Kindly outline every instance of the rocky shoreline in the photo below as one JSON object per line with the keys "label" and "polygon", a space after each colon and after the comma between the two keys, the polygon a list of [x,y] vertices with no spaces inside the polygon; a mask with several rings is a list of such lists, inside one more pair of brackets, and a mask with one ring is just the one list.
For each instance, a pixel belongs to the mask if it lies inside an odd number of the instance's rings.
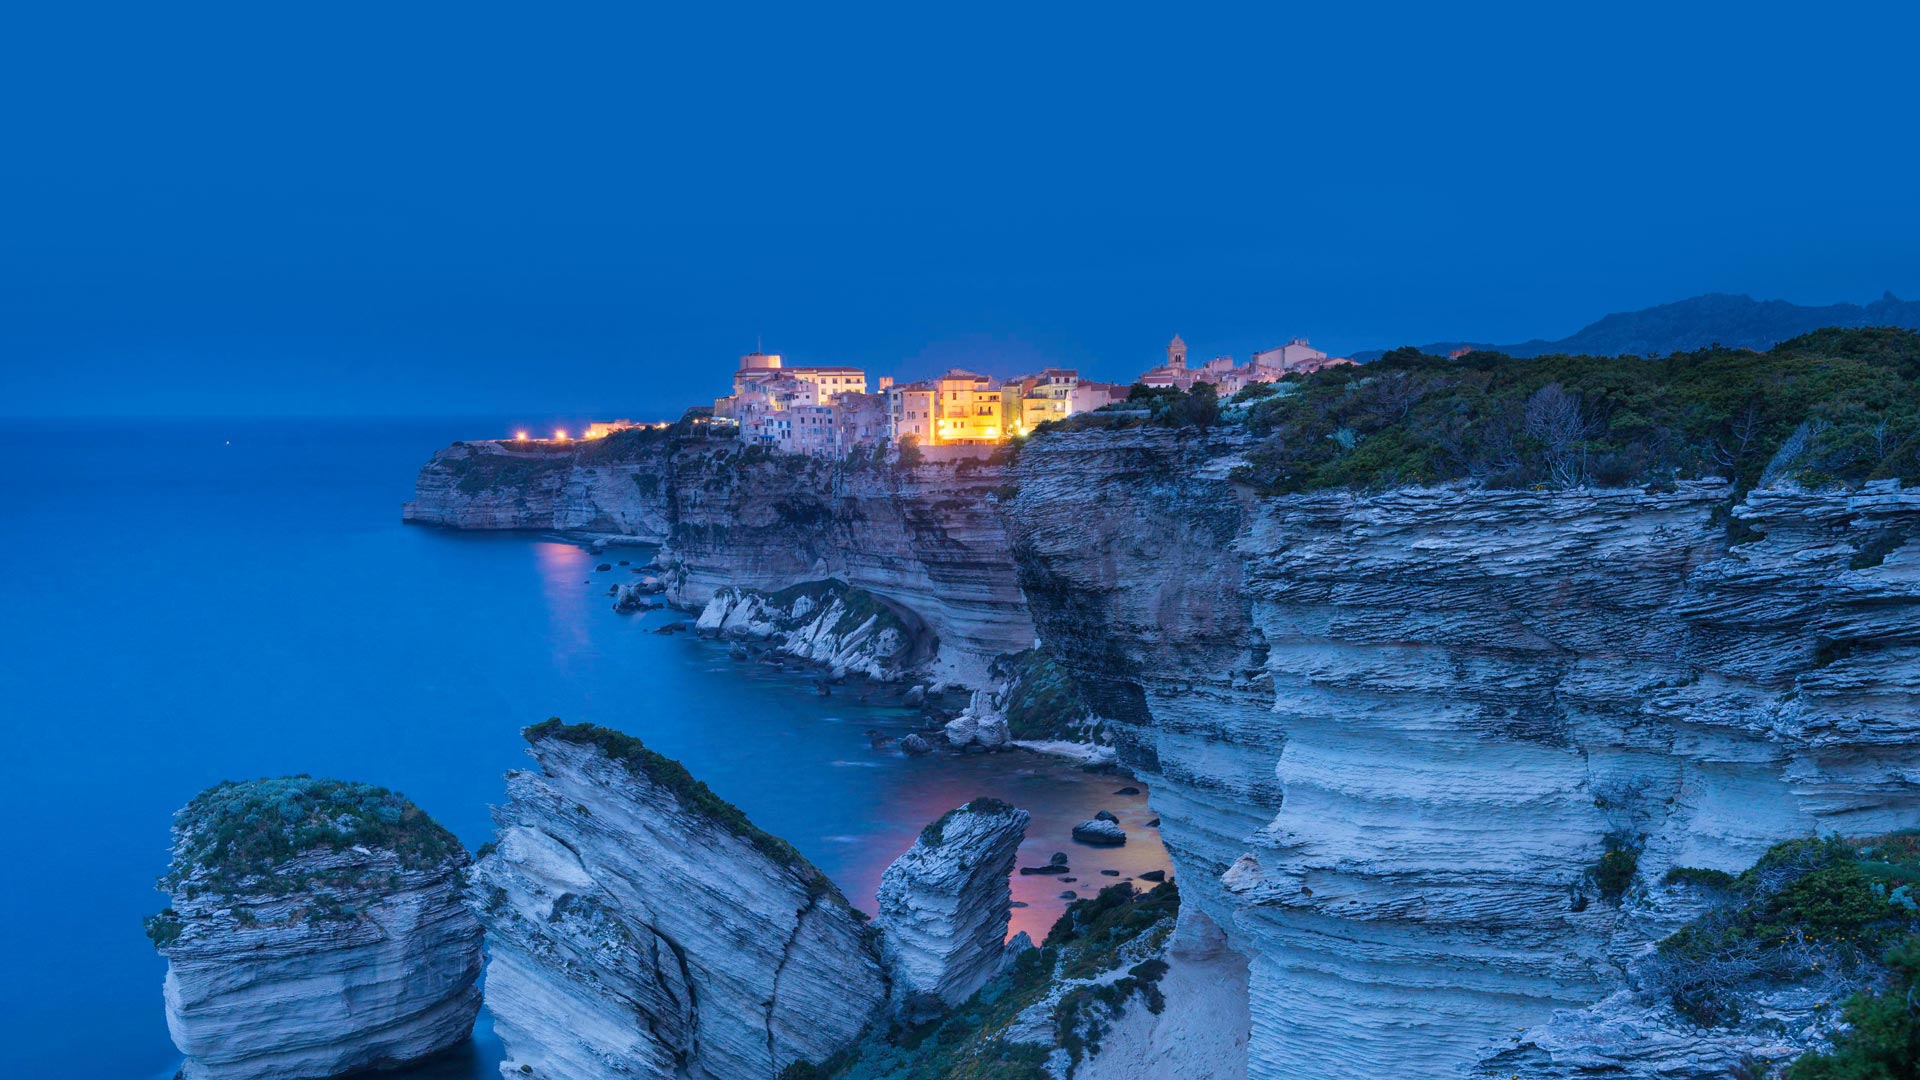
{"label": "rocky shoreline", "polygon": [[[1542,492],[1443,487],[1259,497],[1234,479],[1253,443],[1241,433],[1124,425],[1034,438],[1013,463],[850,476],[814,463],[747,461],[707,447],[665,451],[660,562],[670,598],[703,608],[729,586],[721,626],[743,600],[834,579],[925,625],[939,643],[921,675],[866,654],[845,665],[846,636],[784,626],[808,659],[966,689],[968,701],[920,741],[936,746],[1113,748],[1121,766],[1151,784],[1171,855],[1190,894],[1181,933],[1245,960],[1253,1005],[1246,1051],[1250,1075],[1445,1074],[1494,1062],[1521,1075],[1555,1076],[1581,1062],[1612,1062],[1627,1076],[1686,1075],[1675,1056],[1611,1024],[1631,998],[1641,1032],[1684,1021],[1637,995],[1635,971],[1657,943],[1713,906],[1713,898],[1665,880],[1676,871],[1739,874],[1776,843],[1817,833],[1871,836],[1920,822],[1911,718],[1919,701],[1920,591],[1910,539],[1920,527],[1920,495],[1880,480],[1853,491],[1764,486],[1737,498],[1716,482]],[[1034,652],[1085,700],[1073,728],[1021,738],[1011,657]],[[956,555],[1007,599],[988,617],[941,584]],[[1754,1046],[1745,1029],[1694,1030],[1687,1045]],[[633,508],[616,486],[598,517]],[[1789,1056],[1825,1038],[1811,1039],[1771,1050]]]}

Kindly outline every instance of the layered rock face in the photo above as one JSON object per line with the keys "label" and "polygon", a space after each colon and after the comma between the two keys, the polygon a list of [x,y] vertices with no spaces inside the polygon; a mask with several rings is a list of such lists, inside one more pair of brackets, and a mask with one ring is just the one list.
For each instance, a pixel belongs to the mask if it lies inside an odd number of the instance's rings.
{"label": "layered rock face", "polygon": [[403,520],[412,523],[485,530],[577,530],[630,535],[656,543],[665,538],[671,511],[668,487],[676,442],[664,432],[631,429],[605,438],[557,446],[537,442],[526,448],[494,441],[459,442],[434,454],[417,478],[415,498],[403,506]]}
{"label": "layered rock face", "polygon": [[204,793],[176,817],[174,866],[163,884],[172,899],[169,910],[149,920],[148,931],[168,963],[164,995],[169,1029],[184,1058],[184,1080],[306,1080],[407,1063],[467,1040],[480,1005],[481,930],[461,899],[466,854],[454,839],[403,799],[382,789],[304,778],[221,785]]}
{"label": "layered rock face", "polygon": [[851,589],[837,581],[810,582],[771,594],[730,587],[715,592],[695,624],[702,633],[777,641],[780,652],[842,672],[860,672],[880,681],[896,680],[926,661],[936,644],[910,611],[899,610],[865,590]]}
{"label": "layered rock face", "polygon": [[1000,965],[1009,921],[1011,895],[1009,879],[1030,815],[997,800],[982,798],[950,812],[926,828],[913,846],[885,871],[878,892],[878,926],[896,1000],[904,1002],[916,994],[931,994],[951,1006],[964,1001],[995,975]]}
{"label": "layered rock face", "polygon": [[935,662],[935,676],[970,685],[985,685],[992,657],[1029,647],[1034,636],[997,506],[1006,477],[1004,467],[982,463],[932,464],[904,470],[880,466],[849,468],[810,458],[738,452],[682,456],[675,480],[675,516],[664,555],[671,598],[682,605],[703,606],[721,587],[734,586],[769,591],[831,576],[886,599],[924,622],[940,646]]}
{"label": "layered rock face", "polygon": [[939,648],[930,661],[934,677],[968,685],[986,685],[993,657],[1027,648],[1034,638],[997,505],[1006,478],[1004,466],[968,461],[898,469],[861,459],[840,463],[660,432],[633,430],[557,452],[515,450],[511,444],[463,442],[439,452],[422,471],[403,516],[410,522],[480,529],[550,529],[618,533],[665,544],[661,557],[674,604],[700,610],[725,586],[768,592],[832,577],[876,595],[926,625]]}
{"label": "layered rock face", "polygon": [[1117,721],[1121,759],[1149,779],[1186,896],[1250,962],[1250,1076],[1450,1075],[1501,1049],[1540,1033],[1525,1067],[1545,1075],[1604,1058],[1630,1075],[1671,1075],[1645,1047],[1584,1045],[1568,1032],[1619,1028],[1568,1020],[1545,1030],[1556,1009],[1590,1006],[1624,987],[1630,960],[1699,909],[1691,894],[1659,884],[1672,866],[1740,871],[1776,840],[1822,832],[1875,833],[1912,824],[1920,801],[1920,559],[1920,495],[1877,484],[1858,494],[1758,490],[1733,510],[1760,538],[1729,546],[1722,486],[1546,493],[1444,489],[1254,499],[1225,480],[1240,448],[1229,438],[1142,430],[1043,436],[1023,451],[1009,522],[1041,640]]}
{"label": "layered rock face", "polygon": [[497,810],[498,845],[475,866],[471,895],[490,936],[486,996],[507,1053],[502,1075],[574,1080],[623,1075],[730,1080],[773,1078],[795,1061],[821,1061],[854,1040],[886,1000],[888,989],[869,931],[832,884],[785,843],[760,831],[678,766],[613,731],[551,722],[528,730],[530,752],[541,771],[509,774],[509,802]]}

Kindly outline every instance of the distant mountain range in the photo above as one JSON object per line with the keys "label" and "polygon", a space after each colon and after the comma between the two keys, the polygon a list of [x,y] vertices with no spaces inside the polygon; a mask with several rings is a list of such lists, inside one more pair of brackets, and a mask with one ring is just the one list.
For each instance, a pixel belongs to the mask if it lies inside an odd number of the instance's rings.
{"label": "distant mountain range", "polygon": [[[1443,355],[1461,348],[1491,350],[1522,358],[1559,353],[1654,356],[1716,345],[1764,350],[1779,342],[1822,327],[1896,326],[1920,330],[1920,301],[1903,301],[1889,292],[1867,305],[1846,304],[1807,306],[1776,300],[1760,301],[1744,295],[1708,294],[1636,311],[1608,315],[1565,338],[1554,340],[1537,339],[1517,344],[1454,341],[1430,343],[1421,347],[1428,354]],[[1384,350],[1353,353],[1355,360],[1377,359]]]}

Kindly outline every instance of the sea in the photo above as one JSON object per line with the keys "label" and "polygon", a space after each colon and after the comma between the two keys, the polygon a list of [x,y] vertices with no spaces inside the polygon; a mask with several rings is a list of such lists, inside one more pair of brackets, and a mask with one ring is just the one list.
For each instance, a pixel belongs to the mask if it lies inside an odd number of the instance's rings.
{"label": "sea", "polygon": [[[919,726],[914,714],[848,689],[820,698],[807,675],[729,659],[723,644],[653,631],[683,614],[615,614],[607,590],[652,556],[644,547],[593,555],[572,538],[534,533],[479,534],[403,525],[399,514],[420,464],[447,442],[507,432],[502,419],[10,421],[11,461],[0,473],[0,709],[12,771],[0,793],[0,1014],[13,1037],[8,1073],[27,1077],[162,1080],[180,1065],[164,1023],[163,964],[142,932],[141,918],[166,906],[153,881],[166,870],[172,812],[219,780],[305,773],[383,784],[406,794],[473,848],[491,836],[490,807],[504,798],[503,772],[526,764],[521,728],[551,716],[618,727],[677,760],[770,832],[786,837],[868,911],[881,873],[930,819],[978,795],[998,796],[1033,812],[1022,864],[1070,851],[1081,891],[1167,865],[1144,796],[1116,794],[1130,782],[1056,758],[1024,753],[909,758],[871,732],[896,738]],[[473,1044],[423,1066],[388,1074],[413,1080],[497,1078],[501,1049],[483,1012]],[[1016,875],[1013,929],[1041,937],[1065,906],[1059,878]],[[1106,808],[1133,836],[1124,849],[1092,849],[1070,841],[1070,826]]]}

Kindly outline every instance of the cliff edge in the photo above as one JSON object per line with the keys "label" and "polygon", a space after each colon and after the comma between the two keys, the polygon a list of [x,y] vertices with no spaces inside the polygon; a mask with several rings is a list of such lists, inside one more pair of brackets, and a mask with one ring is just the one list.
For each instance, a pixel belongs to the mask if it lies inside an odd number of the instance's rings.
{"label": "cliff edge", "polygon": [[182,1080],[307,1080],[408,1063],[467,1040],[480,1006],[481,929],[462,902],[462,872],[470,860],[456,840],[405,799],[380,787],[302,777],[221,784],[199,795],[175,816],[173,864],[161,884],[171,907],[148,920],[148,934],[168,963],[164,998],[169,1029],[184,1058]]}

